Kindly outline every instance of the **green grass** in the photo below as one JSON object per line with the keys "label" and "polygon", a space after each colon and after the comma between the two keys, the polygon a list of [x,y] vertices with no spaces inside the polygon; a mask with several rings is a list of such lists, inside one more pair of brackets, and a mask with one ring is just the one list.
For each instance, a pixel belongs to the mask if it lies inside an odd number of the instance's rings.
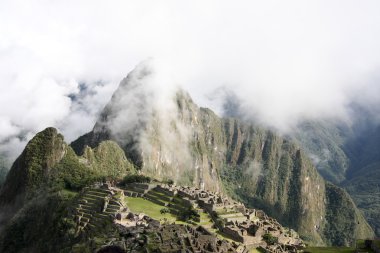
{"label": "green grass", "polygon": [[163,214],[160,213],[161,208],[162,209],[166,207],[154,203],[148,200],[141,198],[129,197],[125,197],[125,200],[128,207],[133,213],[143,213],[149,216],[154,219],[158,220],[162,220],[166,218],[168,222],[176,222],[177,218],[175,215],[169,213]]}
{"label": "green grass", "polygon": [[306,248],[304,252],[317,253],[354,253],[355,251],[355,249],[354,248],[344,247],[308,247],[310,248]]}
{"label": "green grass", "polygon": [[66,196],[72,198],[78,195],[78,192],[77,191],[73,191],[68,189],[63,189],[59,192],[64,196]]}
{"label": "green grass", "polygon": [[249,253],[261,253],[258,249],[254,248],[250,250]]}
{"label": "green grass", "polygon": [[213,224],[213,223],[210,216],[208,214],[203,212],[199,212],[200,218],[200,222],[196,223],[199,225],[204,226],[210,226],[210,228]]}

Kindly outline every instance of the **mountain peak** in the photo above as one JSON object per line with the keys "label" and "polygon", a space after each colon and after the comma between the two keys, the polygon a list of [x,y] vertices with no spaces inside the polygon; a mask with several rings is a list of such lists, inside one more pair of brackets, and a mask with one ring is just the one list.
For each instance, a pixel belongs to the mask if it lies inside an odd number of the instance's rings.
{"label": "mountain peak", "polygon": [[[209,109],[199,108],[184,90],[167,87],[162,92],[156,87],[164,87],[168,79],[158,78],[157,72],[143,65],[138,67],[123,80],[91,132],[81,137],[71,144],[77,153],[82,153],[85,146],[95,147],[104,140],[115,140],[123,149],[128,159],[145,175],[151,176],[159,180],[172,180],[180,185],[191,185],[199,188],[227,194],[251,206],[263,209],[284,224],[297,230],[304,236],[315,243],[342,244],[338,239],[328,237],[333,233],[337,234],[341,233],[351,239],[356,236],[355,232],[349,235],[337,226],[326,227],[326,223],[334,223],[334,218],[329,211],[336,204],[332,198],[326,200],[330,188],[319,174],[308,157],[294,144],[289,140],[282,138],[271,131],[259,128],[232,118],[225,119],[219,117]],[[338,208],[350,208],[354,216],[361,221],[359,225],[349,220],[349,224],[355,227],[361,226],[367,234],[371,234],[370,228],[347,195],[341,195],[342,201]]]}
{"label": "mountain peak", "polygon": [[67,146],[62,135],[58,133],[57,128],[49,127],[38,133],[29,141],[21,155],[16,160],[13,164],[10,170],[0,193],[0,203],[11,203],[15,198],[15,196],[21,196],[28,195],[29,192],[43,184],[50,169],[62,159],[66,151]]}

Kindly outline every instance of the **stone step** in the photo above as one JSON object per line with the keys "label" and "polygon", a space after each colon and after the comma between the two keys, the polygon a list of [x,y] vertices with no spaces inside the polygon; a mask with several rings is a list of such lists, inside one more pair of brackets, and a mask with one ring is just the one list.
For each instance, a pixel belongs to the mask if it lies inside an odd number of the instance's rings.
{"label": "stone step", "polygon": [[109,205],[111,205],[122,206],[120,202],[116,200],[113,200],[113,199],[109,201]]}
{"label": "stone step", "polygon": [[90,224],[88,222],[80,221],[79,224],[79,226],[84,227],[88,224]]}
{"label": "stone step", "polygon": [[84,199],[86,198],[84,198],[80,200],[79,203],[80,204],[88,205],[92,206],[96,206],[101,204],[102,202],[102,201],[90,199],[88,198]]}
{"label": "stone step", "polygon": [[108,208],[109,207],[117,209],[119,209],[123,206],[111,204],[108,204]]}
{"label": "stone step", "polygon": [[168,206],[169,208],[174,209],[180,212],[183,211],[189,210],[187,209],[189,208],[185,206],[181,206],[177,204],[170,203]]}
{"label": "stone step", "polygon": [[88,223],[90,220],[90,218],[86,217],[81,217],[80,220],[81,223],[82,221]]}
{"label": "stone step", "polygon": [[82,213],[84,212],[80,213],[81,216],[87,218],[91,219],[93,216],[94,215],[87,213]]}
{"label": "stone step", "polygon": [[93,202],[99,203],[104,201],[104,198],[100,198],[87,195],[86,195],[82,197],[83,200],[87,200],[88,202],[95,203]]}
{"label": "stone step", "polygon": [[156,199],[156,198],[153,197],[148,195],[143,196],[148,200],[159,205],[165,206],[165,203],[161,201]]}
{"label": "stone step", "polygon": [[102,197],[104,197],[110,194],[111,193],[100,191],[93,190],[89,190],[85,192],[93,195],[98,195]]}
{"label": "stone step", "polygon": [[151,191],[150,191],[146,194],[149,195],[150,195],[162,201],[168,202],[172,201],[172,197],[166,196],[160,193],[156,192],[153,190]]}
{"label": "stone step", "polygon": [[83,198],[89,198],[98,200],[102,200],[106,197],[104,196],[102,196],[90,193],[87,193],[83,195]]}
{"label": "stone step", "polygon": [[92,205],[86,204],[79,204],[79,207],[78,208],[87,209],[91,209],[94,207]]}
{"label": "stone step", "polygon": [[139,193],[131,191],[124,191],[124,195],[128,197],[142,197],[144,193]]}
{"label": "stone step", "polygon": [[116,213],[120,211],[120,209],[109,208],[107,207],[105,211],[105,212]]}
{"label": "stone step", "polygon": [[99,219],[108,219],[109,216],[107,215],[109,214],[97,213],[92,216]]}
{"label": "stone step", "polygon": [[93,191],[101,193],[112,194],[112,192],[110,190],[97,188],[93,188],[89,190],[92,191]]}
{"label": "stone step", "polygon": [[115,214],[118,212],[110,212],[106,210],[107,211],[103,212],[103,214],[115,216]]}

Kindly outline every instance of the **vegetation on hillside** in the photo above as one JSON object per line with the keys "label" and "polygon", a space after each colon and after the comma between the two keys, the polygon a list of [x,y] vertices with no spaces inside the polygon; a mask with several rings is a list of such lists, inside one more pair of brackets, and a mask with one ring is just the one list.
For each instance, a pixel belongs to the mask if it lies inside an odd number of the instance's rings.
{"label": "vegetation on hillside", "polygon": [[142,175],[132,174],[133,175],[129,175],[125,176],[121,182],[121,184],[125,184],[136,183],[149,183],[151,182],[151,178],[147,176]]}
{"label": "vegetation on hillside", "polygon": [[380,170],[380,163],[375,163],[368,166],[355,173],[357,175],[350,180],[344,182],[344,186],[351,195],[359,208],[363,211],[368,221],[374,229],[375,233],[380,236]]}
{"label": "vegetation on hillside", "polygon": [[[354,245],[357,239],[367,239],[373,237],[373,233],[371,229],[367,224],[365,220],[361,215],[357,215],[358,210],[355,209],[353,202],[345,191],[329,183],[326,184],[327,199],[326,220],[327,220],[324,231],[325,240],[331,245],[344,246],[350,246]],[[356,224],[362,224],[362,226],[356,226]]]}
{"label": "vegetation on hillside", "polygon": [[[57,133],[56,129],[48,128],[37,134],[27,145],[24,151],[16,161],[11,169],[10,174],[1,191],[0,202],[5,203],[13,212],[13,217],[2,230],[0,241],[0,252],[71,252],[70,247],[73,243],[73,219],[67,215],[72,206],[72,202],[81,189],[96,182],[115,179],[120,180],[125,176],[135,172],[133,165],[126,159],[123,151],[114,142],[105,142],[93,150],[88,148],[82,157],[78,157],[71,148],[63,140],[63,136]],[[28,196],[15,204],[11,203],[19,196]],[[65,251],[66,243],[69,247]]]}
{"label": "vegetation on hillside", "polygon": [[342,148],[346,139],[350,133],[349,127],[344,124],[339,122],[317,121],[313,121],[305,121],[299,124],[294,130],[292,136],[308,154],[313,161],[318,170],[324,178],[336,184],[337,184],[345,180],[346,176],[346,171],[349,166],[349,159]]}
{"label": "vegetation on hillside", "polygon": [[3,156],[0,153],[0,189],[1,187],[1,186],[4,182],[6,178],[7,172],[8,174],[8,169],[6,165],[6,163]]}
{"label": "vegetation on hillside", "polygon": [[46,194],[35,198],[28,202],[9,222],[2,232],[0,238],[0,252],[38,252],[42,253],[59,252],[66,252],[62,249],[68,248],[74,240],[74,231],[75,225],[73,220],[68,218],[68,208],[71,204],[76,194],[69,193],[64,191],[60,191],[53,194]]}

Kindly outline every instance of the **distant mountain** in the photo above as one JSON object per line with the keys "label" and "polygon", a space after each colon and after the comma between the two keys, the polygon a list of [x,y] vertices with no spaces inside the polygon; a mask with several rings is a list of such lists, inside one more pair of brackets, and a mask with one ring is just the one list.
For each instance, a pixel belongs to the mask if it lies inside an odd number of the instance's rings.
{"label": "distant mountain", "polygon": [[340,185],[348,191],[358,206],[364,213],[369,222],[374,229],[377,235],[380,235],[380,162],[380,125],[376,117],[370,110],[357,105],[352,106],[353,116],[353,122],[346,124],[342,122],[330,121],[310,121],[301,123],[293,136],[307,152],[314,162],[319,171],[324,178]]}
{"label": "distant mountain", "polygon": [[[123,148],[128,159],[143,173],[162,180],[171,179],[180,184],[191,185],[215,191],[223,191],[234,197],[243,201],[246,205],[261,208],[284,224],[295,229],[308,240],[318,244],[348,245],[356,238],[365,238],[372,235],[372,231],[363,217],[345,191],[324,181],[317,171],[308,157],[292,140],[277,136],[274,132],[256,127],[232,118],[220,118],[210,110],[196,106],[187,93],[178,89],[165,99],[158,97],[149,83],[153,79],[154,71],[145,65],[140,65],[123,80],[91,132],[70,144],[79,156],[87,145],[95,149],[103,140],[113,140]],[[342,214],[342,218],[336,218]]]}
{"label": "distant mountain", "polygon": [[349,159],[343,148],[347,138],[351,135],[351,131],[350,127],[342,122],[335,121],[331,122],[327,121],[306,121],[299,123],[292,135],[292,136],[296,141],[305,151],[317,168],[319,172],[325,179],[337,184],[338,184],[345,180],[347,171],[350,165]]}

